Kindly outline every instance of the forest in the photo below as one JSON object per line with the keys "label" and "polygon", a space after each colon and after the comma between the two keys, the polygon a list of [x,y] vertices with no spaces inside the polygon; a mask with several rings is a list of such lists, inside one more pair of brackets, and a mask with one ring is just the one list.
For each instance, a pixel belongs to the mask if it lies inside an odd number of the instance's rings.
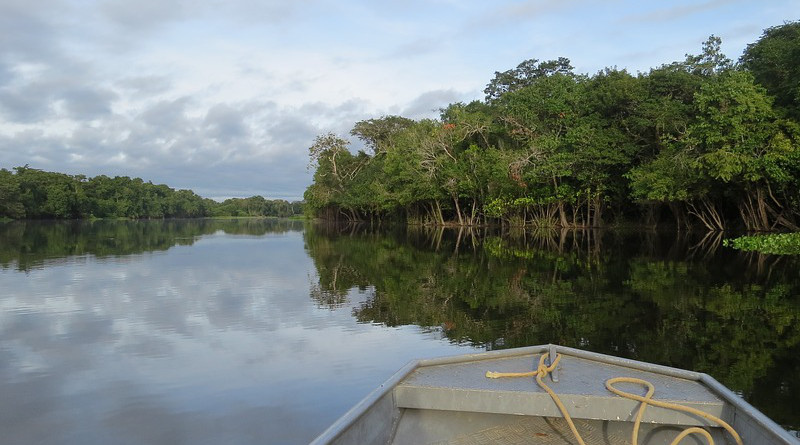
{"label": "forest", "polygon": [[672,225],[680,229],[700,227],[713,231],[732,229],[752,231],[800,231],[800,21],[769,28],[734,62],[721,51],[722,40],[712,35],[703,45],[699,54],[634,75],[623,69],[607,68],[593,75],[575,73],[569,58],[544,61],[529,59],[506,71],[496,72],[484,90],[485,100],[451,104],[441,109],[439,119],[414,120],[400,116],[384,116],[356,122],[349,134],[360,141],[356,144],[334,133],[319,134],[308,150],[315,178],[305,193],[306,213],[321,219],[356,221],[398,221],[413,225],[460,226],[488,225],[578,228],[630,223],[647,226]]}
{"label": "forest", "polygon": [[83,219],[106,218],[141,219],[190,218],[229,216],[246,217],[289,217],[303,214],[302,202],[290,202],[283,200],[269,200],[261,196],[245,198],[231,198],[221,202],[199,196],[190,190],[176,190],[166,185],[146,182],[140,178],[99,176],[88,178],[84,175],[70,175],[31,168],[26,165],[12,170],[0,169],[0,219]]}

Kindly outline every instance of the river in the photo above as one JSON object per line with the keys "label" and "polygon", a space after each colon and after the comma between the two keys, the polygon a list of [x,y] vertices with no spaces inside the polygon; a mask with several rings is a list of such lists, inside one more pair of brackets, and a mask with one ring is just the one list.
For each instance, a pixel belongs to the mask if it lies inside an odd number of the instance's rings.
{"label": "river", "polygon": [[411,359],[550,342],[710,373],[791,431],[800,428],[800,415],[795,408],[800,393],[800,259],[739,253],[722,246],[718,235],[636,231],[516,232],[403,229],[380,230],[357,226],[321,226],[294,220],[233,220],[46,222],[0,222],[0,444],[302,444],[310,441],[349,408]]}

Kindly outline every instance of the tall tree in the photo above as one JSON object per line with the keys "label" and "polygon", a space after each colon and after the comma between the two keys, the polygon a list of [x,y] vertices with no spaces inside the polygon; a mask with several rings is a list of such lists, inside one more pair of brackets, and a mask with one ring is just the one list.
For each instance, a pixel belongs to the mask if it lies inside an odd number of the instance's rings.
{"label": "tall tree", "polygon": [[703,85],[696,97],[697,121],[690,127],[687,148],[698,154],[695,163],[699,173],[714,180],[738,185],[741,189],[737,204],[743,222],[749,230],[773,230],[778,227],[799,229],[782,192],[792,193],[784,188],[791,179],[787,169],[799,158],[800,148],[777,122],[771,99],[763,88],[755,84],[753,76],[747,72],[730,71]]}
{"label": "tall tree", "polygon": [[537,59],[529,59],[522,62],[515,68],[502,72],[495,72],[495,76],[489,83],[483,92],[486,94],[486,101],[491,102],[498,99],[506,93],[515,91],[532,84],[537,79],[553,75],[567,75],[572,74],[573,68],[568,58],[561,57],[557,59],[541,62]]}
{"label": "tall tree", "polygon": [[796,120],[800,120],[800,22],[796,21],[766,29],[760,39],[756,42],[748,45],[740,61],[745,68],[753,73],[756,82],[765,87],[768,93],[775,98],[775,106],[783,111],[789,116]]}
{"label": "tall tree", "polygon": [[357,156],[353,156],[348,149],[349,141],[331,133],[316,136],[314,143],[309,148],[310,163],[309,168],[316,167],[314,182],[305,193],[305,198],[310,207],[311,211],[320,211],[327,208],[335,215],[340,211],[350,219],[359,220],[356,207],[348,195],[350,186],[356,177],[369,162],[371,158],[362,152]]}
{"label": "tall tree", "polygon": [[390,115],[375,119],[362,120],[356,123],[350,133],[352,136],[356,136],[365,143],[366,147],[374,154],[385,153],[388,149],[387,144],[389,144],[393,135],[412,126],[414,121],[405,117]]}

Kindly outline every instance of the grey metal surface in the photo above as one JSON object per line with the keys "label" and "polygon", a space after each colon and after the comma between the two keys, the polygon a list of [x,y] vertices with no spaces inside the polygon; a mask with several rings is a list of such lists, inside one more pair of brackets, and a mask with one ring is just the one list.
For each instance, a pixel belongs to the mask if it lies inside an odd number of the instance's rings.
{"label": "grey metal surface", "polygon": [[800,439],[794,437],[787,431],[777,425],[770,419],[743,400],[723,385],[710,376],[704,375],[701,380],[711,389],[717,392],[729,402],[726,406],[727,418],[731,419],[730,424],[741,437],[745,444],[769,444],[796,445],[800,444]]}
{"label": "grey metal surface", "polygon": [[[420,365],[418,361],[412,361],[405,366],[346,413],[310,443],[314,445],[340,444],[344,445],[355,444],[367,444],[386,445],[394,431],[400,412],[394,400],[394,390],[397,384]],[[368,428],[372,432],[368,434],[363,433]]]}
{"label": "grey metal surface", "polygon": [[[549,345],[548,356],[546,364],[549,368],[557,359],[558,353],[555,345]],[[550,378],[552,381],[557,383],[559,380],[559,368],[557,367],[550,372]]]}
{"label": "grey metal surface", "polygon": [[[486,371],[510,372],[525,372],[535,369],[539,361],[539,353],[513,357],[421,367],[412,372],[395,390],[396,402],[399,408],[431,409],[557,417],[562,415],[549,395],[538,386],[534,378],[508,378],[490,379],[485,377]],[[676,403],[698,409],[718,417],[723,415],[724,401],[699,382],[626,367],[563,355],[558,367],[560,377],[558,382],[546,381],[565,405],[570,415],[575,418],[606,420],[633,420],[640,403],[620,397],[606,390],[605,381],[614,377],[634,377],[652,382],[656,389],[654,397],[659,400]],[[643,421],[684,425],[707,425],[703,419],[677,411],[656,407],[648,407]],[[619,389],[643,396],[647,389],[636,384],[621,383],[614,386]]]}
{"label": "grey metal surface", "polygon": [[[525,444],[550,445],[572,445],[577,443],[565,420],[561,418],[553,418],[427,410],[414,410],[408,409],[403,415],[392,445],[517,445]],[[587,445],[631,445],[633,423],[590,420],[575,420],[576,428]],[[684,429],[670,425],[642,424],[639,433],[639,445],[668,445]],[[720,429],[710,429],[716,445],[732,444]],[[687,438],[681,444],[706,445],[702,439]]]}

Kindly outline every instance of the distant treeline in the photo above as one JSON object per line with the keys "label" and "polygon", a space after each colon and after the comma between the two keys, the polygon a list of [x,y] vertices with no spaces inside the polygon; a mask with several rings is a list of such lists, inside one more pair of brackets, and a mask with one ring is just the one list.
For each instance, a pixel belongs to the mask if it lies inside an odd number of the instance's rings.
{"label": "distant treeline", "polygon": [[607,68],[593,75],[576,74],[567,58],[548,61],[526,60],[513,69],[496,73],[485,89],[486,100],[452,104],[441,110],[440,118],[415,121],[401,116],[386,116],[357,122],[349,133],[363,142],[367,150],[353,154],[348,140],[331,133],[318,136],[309,150],[312,166],[316,167],[313,183],[304,194],[308,213],[324,219],[369,220],[398,220],[413,224],[448,225],[477,225],[500,222],[512,226],[599,227],[611,222],[633,221],[651,225],[669,221],[681,228],[699,226],[712,230],[739,228],[753,231],[800,230],[800,22],[791,22],[765,30],[759,41],[749,45],[737,63],[721,53],[721,40],[713,35],[702,45],[702,53],[634,75],[616,68]]}
{"label": "distant treeline", "polygon": [[156,219],[167,218],[193,218],[219,216],[262,216],[289,217],[303,213],[303,202],[290,202],[283,200],[268,200],[261,196],[228,199],[221,203],[213,200],[201,197],[190,190],[175,190],[163,184],[154,184],[138,178],[98,176],[91,178],[81,175],[68,175],[63,173],[49,172],[24,166],[12,170],[0,169],[0,218],[23,219],[77,219],[100,218]]}

